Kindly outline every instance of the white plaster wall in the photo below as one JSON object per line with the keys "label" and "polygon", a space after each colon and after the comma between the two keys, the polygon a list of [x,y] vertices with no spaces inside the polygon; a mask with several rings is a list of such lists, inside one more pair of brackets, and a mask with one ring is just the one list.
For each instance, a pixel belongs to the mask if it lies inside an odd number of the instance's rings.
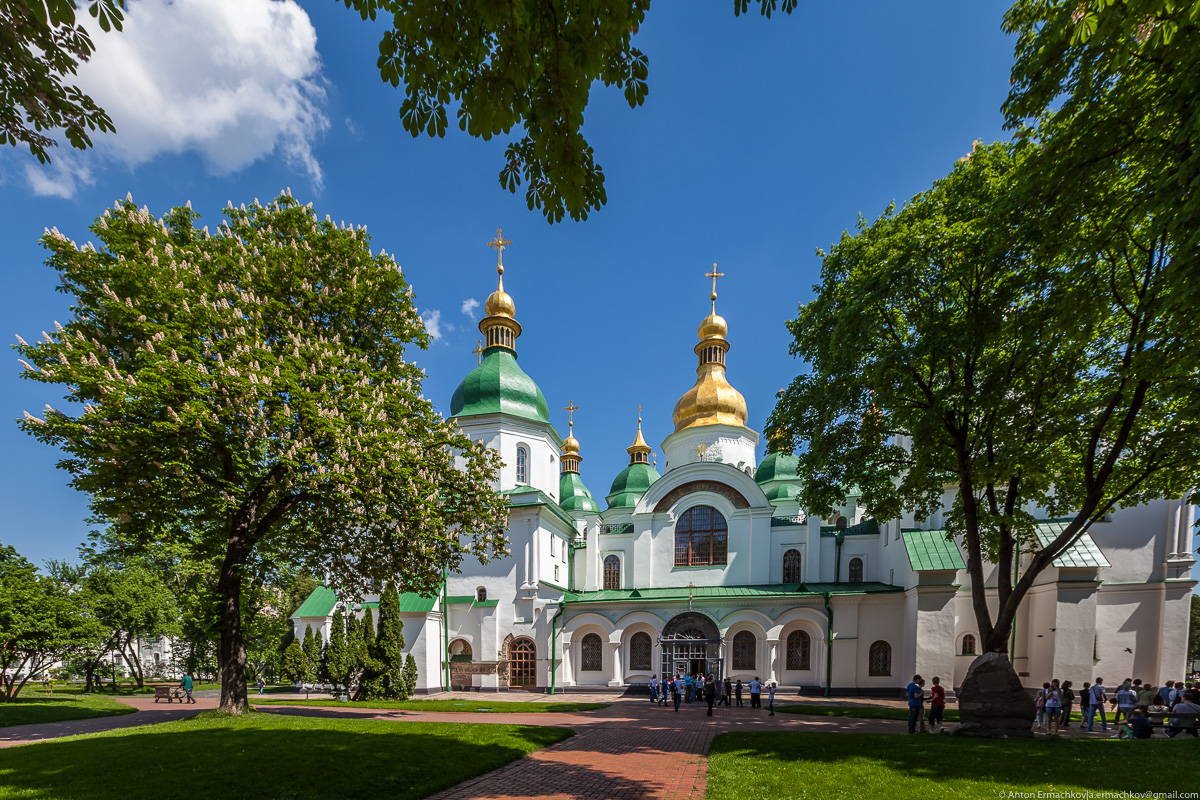
{"label": "white plaster wall", "polygon": [[[702,444],[709,452],[715,445],[719,445],[721,463],[736,467],[740,464],[753,470],[757,468],[756,449],[760,437],[758,433],[746,427],[719,424],[696,426],[668,435],[661,444],[661,451],[664,456],[664,471],[672,471],[683,466],[703,461],[696,449]],[[708,458],[713,458],[710,451]]]}

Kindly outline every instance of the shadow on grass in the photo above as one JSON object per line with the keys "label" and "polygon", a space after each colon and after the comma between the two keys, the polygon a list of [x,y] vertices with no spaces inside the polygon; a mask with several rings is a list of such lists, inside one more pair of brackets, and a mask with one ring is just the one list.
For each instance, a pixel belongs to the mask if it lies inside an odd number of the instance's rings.
{"label": "shadow on grass", "polygon": [[110,698],[103,699],[75,694],[53,694],[22,692],[15,700],[0,703],[0,728],[13,726],[95,718],[133,713],[133,709]]}
{"label": "shadow on grass", "polygon": [[[1125,741],[1086,739],[987,740],[940,736],[783,732],[734,732],[715,737],[710,754],[709,799],[767,796],[785,786],[803,786],[811,797],[827,796],[852,784],[861,795],[882,798],[920,796],[997,797],[999,790],[1023,791],[1053,785],[1056,790],[1085,789],[1096,791],[1158,791],[1189,790],[1200,785],[1200,743],[1173,740]],[[793,792],[777,796],[801,796]]]}
{"label": "shadow on grass", "polygon": [[182,797],[199,800],[231,798],[391,798],[415,800],[492,770],[571,735],[562,728],[312,719],[253,714],[239,720],[211,713],[190,720],[0,750],[0,797],[75,800]]}

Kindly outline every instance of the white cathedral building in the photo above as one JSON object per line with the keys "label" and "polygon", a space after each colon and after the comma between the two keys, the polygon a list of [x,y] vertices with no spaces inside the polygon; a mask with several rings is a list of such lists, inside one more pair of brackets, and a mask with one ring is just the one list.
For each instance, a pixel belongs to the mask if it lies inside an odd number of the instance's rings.
{"label": "white cathedral building", "polygon": [[[746,401],[727,379],[728,323],[713,310],[698,326],[696,383],[676,402],[672,432],[662,443],[663,473],[657,472],[638,420],[626,467],[613,479],[602,505],[584,484],[580,441],[557,433],[541,390],[518,363],[516,344],[521,332],[513,299],[503,288],[501,262],[499,287],[485,302],[482,361],[462,381],[451,399],[451,415],[467,435],[500,452],[505,464],[494,487],[509,501],[509,556],[488,563],[466,562],[435,597],[401,595],[406,646],[418,663],[419,690],[532,688],[555,691],[647,684],[652,674],[709,672],[746,681],[755,677],[809,693],[894,695],[915,672],[959,687],[978,648],[978,636],[962,552],[945,534],[940,513],[929,519],[870,520],[853,495],[831,518],[817,518],[800,507],[796,458],[776,452],[757,462],[758,432],[748,427]],[[1184,678],[1190,604],[1194,507],[1178,499],[1115,511],[1111,521],[1099,523],[1042,575],[1021,606],[1014,638],[1015,666],[1027,686],[1048,680],[1139,677],[1154,682]],[[292,617],[298,636],[309,625],[326,636],[339,597],[321,586]],[[1060,522],[1048,519],[1038,527],[1044,542],[1053,537]]]}

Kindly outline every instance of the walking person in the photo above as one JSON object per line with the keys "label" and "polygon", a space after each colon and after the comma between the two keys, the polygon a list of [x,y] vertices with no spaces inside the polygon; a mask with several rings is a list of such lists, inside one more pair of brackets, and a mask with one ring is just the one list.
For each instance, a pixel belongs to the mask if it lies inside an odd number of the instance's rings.
{"label": "walking person", "polygon": [[726,708],[730,707],[731,703],[732,684],[730,679],[727,675],[724,680],[723,688],[724,698],[724,704]]}
{"label": "walking person", "polygon": [[192,695],[193,687],[194,686],[193,679],[190,673],[185,673],[181,681],[180,686],[186,694],[186,703],[195,704],[195,701]]}
{"label": "walking person", "polygon": [[716,697],[716,683],[711,672],[704,682],[704,695],[707,706],[707,711],[706,716],[713,717],[713,709]]}
{"label": "walking person", "polygon": [[923,691],[920,685],[921,677],[918,673],[906,687],[906,696],[909,710],[908,727],[908,734],[917,734],[917,724],[922,715],[923,699]]}
{"label": "walking person", "polygon": [[658,683],[656,674],[652,674],[649,685],[649,689],[650,701],[652,704],[656,704],[658,700]]}
{"label": "walking person", "polygon": [[1079,728],[1086,728],[1089,713],[1090,703],[1090,691],[1091,683],[1085,681],[1079,697],[1080,701],[1081,723]]}
{"label": "walking person", "polygon": [[671,682],[671,689],[675,712],[678,713],[681,701],[681,679],[677,674]]}
{"label": "walking person", "polygon": [[749,684],[750,698],[750,708],[761,708],[761,691],[762,685],[757,675]]}
{"label": "walking person", "polygon": [[1094,717],[1098,712],[1102,725],[1102,731],[1107,731],[1108,729],[1104,706],[1107,699],[1105,689],[1103,685],[1103,678],[1097,677],[1094,684],[1089,689],[1089,707],[1086,728],[1089,732],[1093,731]]}
{"label": "walking person", "polygon": [[768,691],[768,704],[769,716],[774,716],[773,705],[774,699],[777,687],[777,683],[773,681],[769,684]]}
{"label": "walking person", "polygon": [[717,706],[721,706],[724,695],[724,685],[721,679],[715,679],[715,694],[716,692],[715,701]]}
{"label": "walking person", "polygon": [[932,679],[932,685],[930,690],[929,733],[936,733],[944,727],[945,690],[940,684],[940,677],[935,675]]}
{"label": "walking person", "polygon": [[737,707],[743,707],[743,684],[741,679],[739,678],[736,683],[735,690]]}
{"label": "walking person", "polygon": [[260,674],[257,679],[257,686],[258,694],[263,696],[265,687],[265,681],[264,677]]}
{"label": "walking person", "polygon": [[1052,686],[1049,682],[1044,682],[1042,687],[1037,693],[1035,699],[1036,718],[1035,721],[1035,730],[1045,730],[1046,714],[1045,703],[1047,694]]}
{"label": "walking person", "polygon": [[694,680],[692,674],[686,675],[684,680],[685,698],[684,702],[691,703],[693,698]]}

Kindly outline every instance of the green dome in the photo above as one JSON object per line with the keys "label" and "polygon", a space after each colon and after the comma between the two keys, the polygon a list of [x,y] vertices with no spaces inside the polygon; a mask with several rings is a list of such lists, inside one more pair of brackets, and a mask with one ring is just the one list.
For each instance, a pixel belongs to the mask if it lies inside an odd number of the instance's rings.
{"label": "green dome", "polygon": [[537,422],[549,423],[547,403],[539,387],[518,365],[515,354],[506,348],[494,347],[485,351],[482,362],[464,378],[455,391],[451,401],[451,417],[457,417],[501,413]]}
{"label": "green dome", "polygon": [[798,471],[798,457],[780,452],[774,452],[767,455],[757,469],[755,475],[756,482],[761,485],[773,481],[798,481],[800,477]]}
{"label": "green dome", "polygon": [[619,507],[624,508],[633,508],[641,497],[660,476],[658,472],[648,464],[642,463],[633,463],[624,469],[614,480],[606,498],[609,508]]}
{"label": "green dome", "polygon": [[772,502],[798,499],[800,494],[800,488],[796,484],[790,483],[780,483],[767,491],[766,494],[767,499]]}
{"label": "green dome", "polygon": [[576,511],[586,513],[595,513],[600,511],[599,507],[591,493],[584,484],[579,474],[574,472],[565,472],[560,476],[559,506],[566,511]]}

